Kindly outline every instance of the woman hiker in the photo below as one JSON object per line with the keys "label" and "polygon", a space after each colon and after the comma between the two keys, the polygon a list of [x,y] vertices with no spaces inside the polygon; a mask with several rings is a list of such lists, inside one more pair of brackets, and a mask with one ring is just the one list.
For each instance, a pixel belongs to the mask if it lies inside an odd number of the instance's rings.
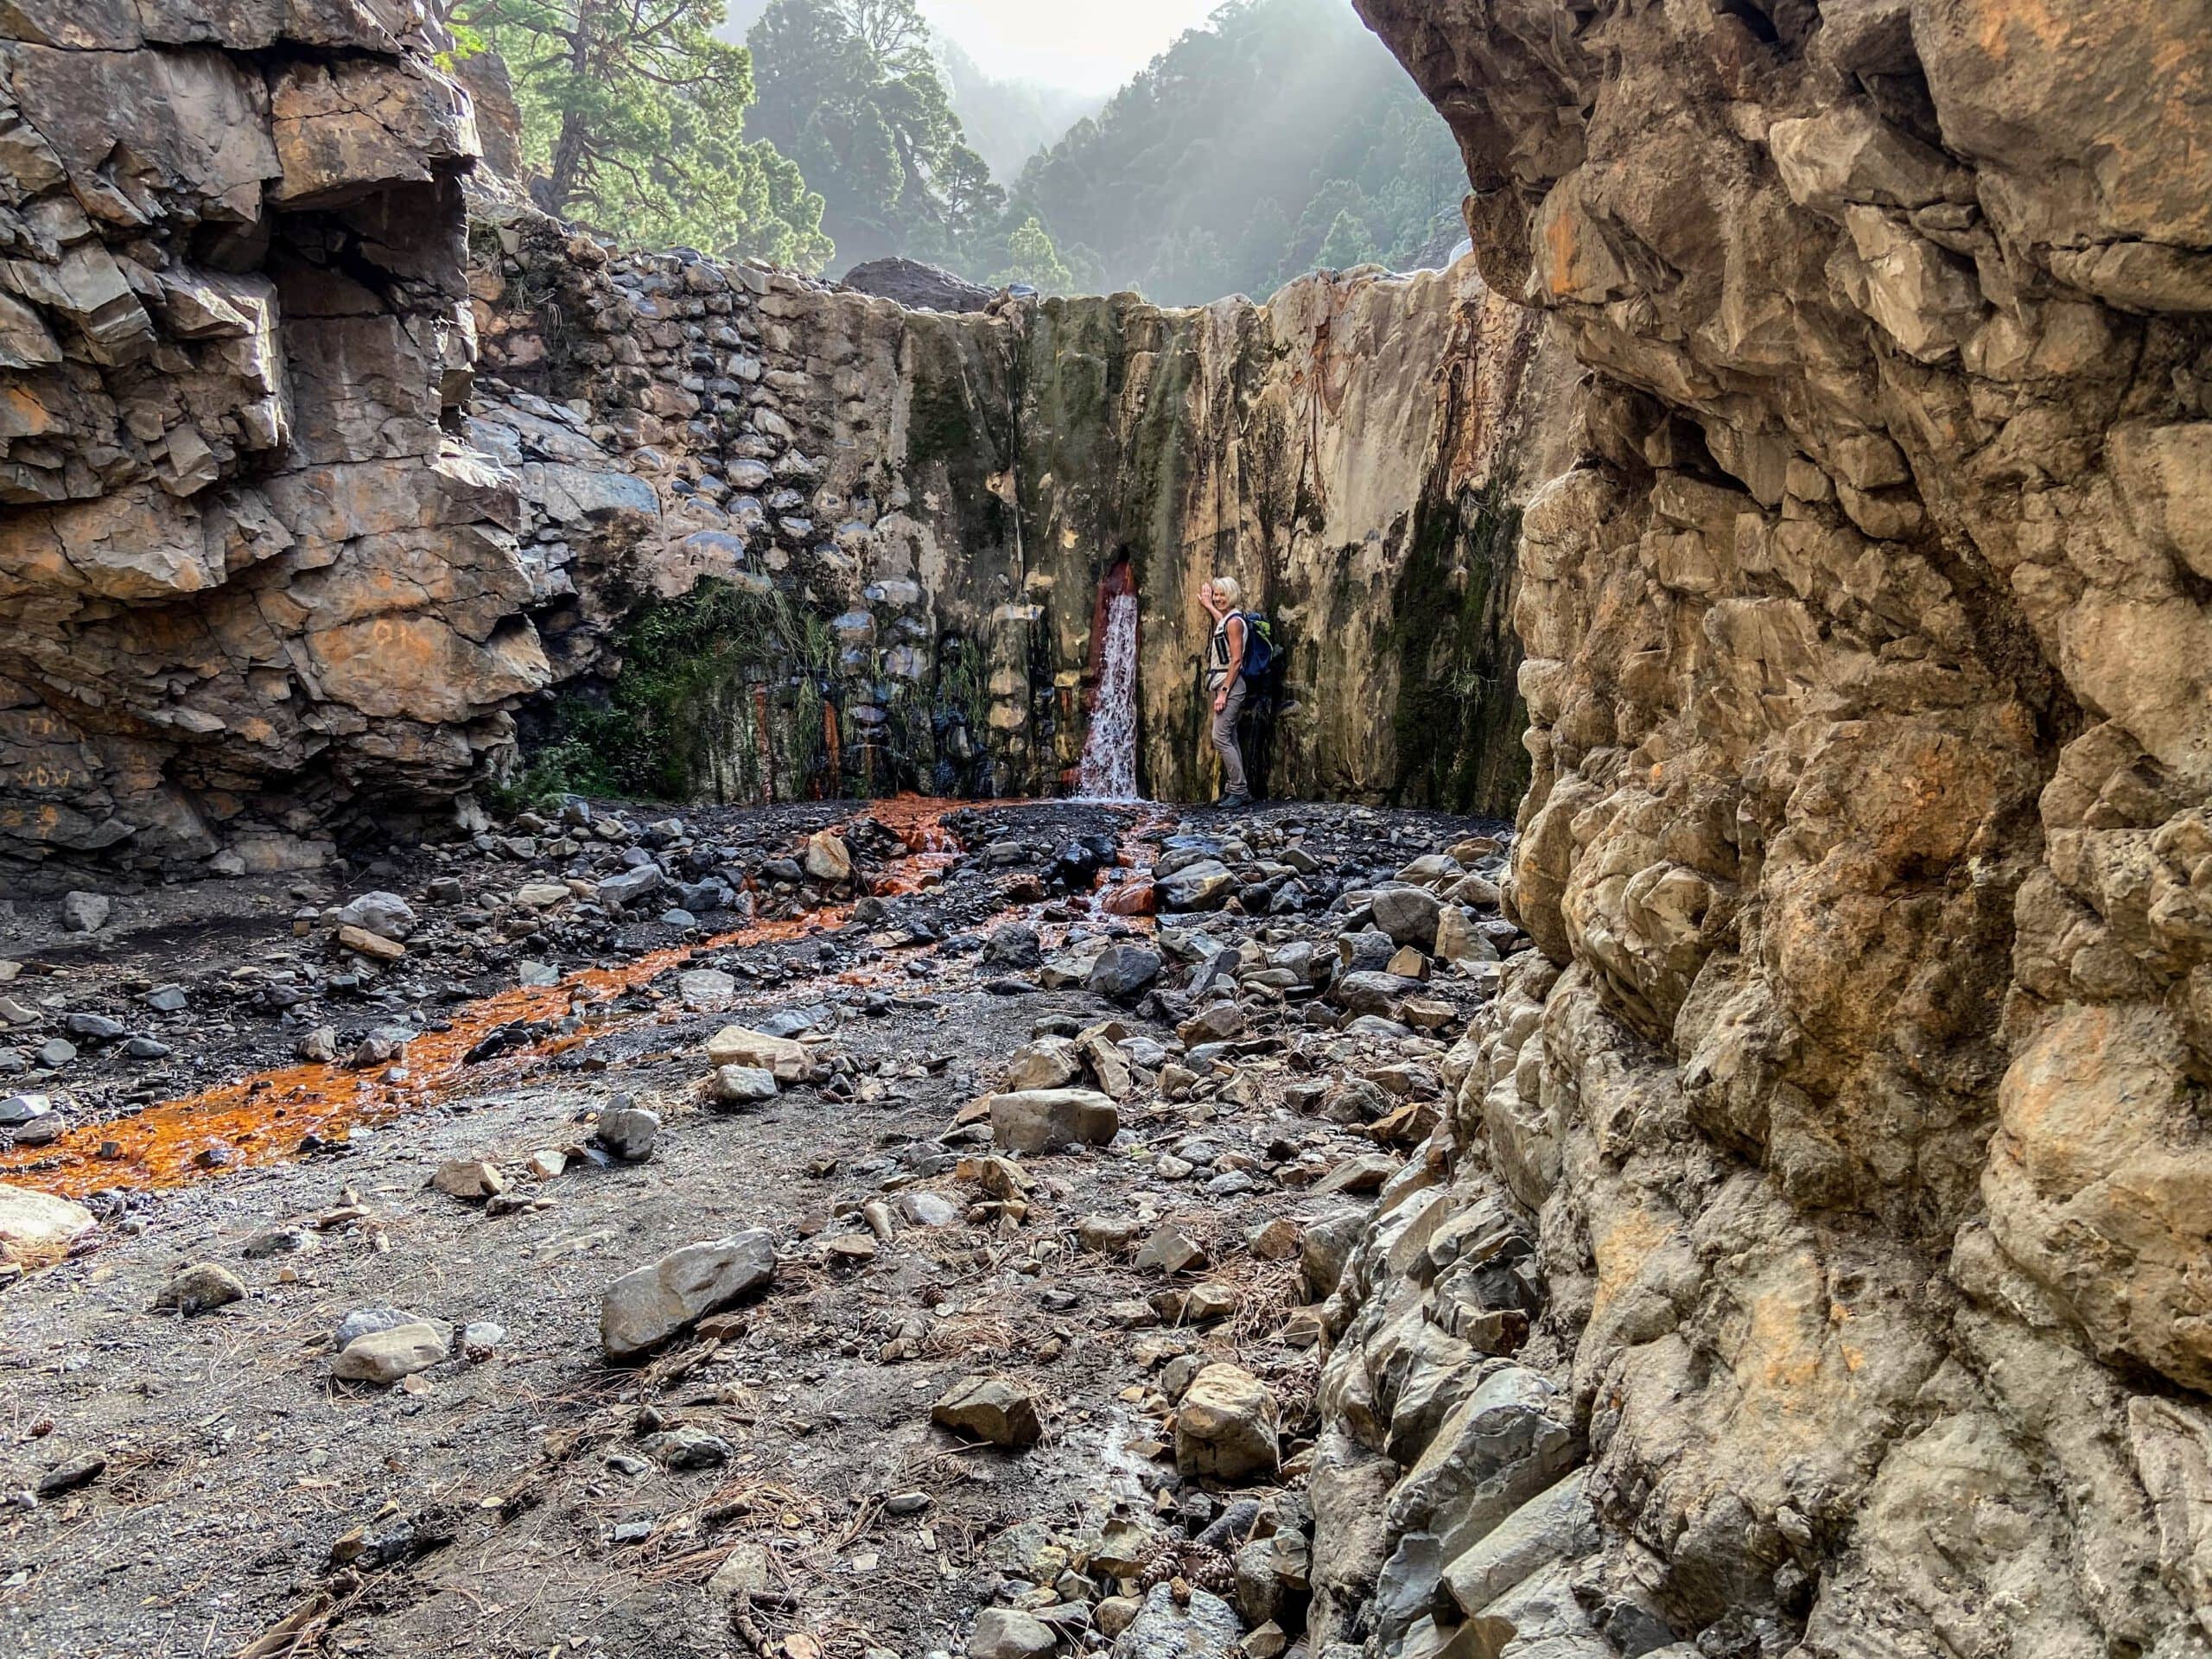
{"label": "woman hiker", "polygon": [[1243,672],[1248,646],[1247,625],[1236,609],[1242,594],[1238,582],[1233,577],[1218,576],[1201,586],[1198,600],[1215,621],[1206,655],[1205,683],[1211,703],[1211,741],[1220,757],[1224,772],[1224,791],[1216,804],[1230,809],[1249,805],[1250,797],[1237,734],[1237,721],[1246,698],[1246,684]]}

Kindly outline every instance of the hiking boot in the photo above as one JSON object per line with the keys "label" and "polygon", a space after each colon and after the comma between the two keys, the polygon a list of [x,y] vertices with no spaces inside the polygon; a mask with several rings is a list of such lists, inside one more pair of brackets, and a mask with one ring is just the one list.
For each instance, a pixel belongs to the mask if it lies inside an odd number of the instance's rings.
{"label": "hiking boot", "polygon": [[1218,810],[1237,810],[1248,807],[1252,804],[1252,798],[1249,793],[1237,792],[1223,795],[1215,804]]}

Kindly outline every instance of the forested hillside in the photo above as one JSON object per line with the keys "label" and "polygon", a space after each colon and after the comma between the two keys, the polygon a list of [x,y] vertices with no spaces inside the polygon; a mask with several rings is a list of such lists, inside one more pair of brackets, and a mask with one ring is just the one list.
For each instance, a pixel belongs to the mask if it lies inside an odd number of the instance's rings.
{"label": "forested hillside", "polygon": [[1341,268],[1372,260],[1407,265],[1437,236],[1457,239],[1450,223],[1465,182],[1447,127],[1344,0],[1231,0],[1204,29],[1188,32],[1106,105],[1024,169],[1014,211],[1037,213],[1082,283],[1135,288],[1157,302],[1196,303],[1237,290],[1262,296],[1287,277],[1318,265]]}
{"label": "forested hillside", "polygon": [[516,83],[532,193],[541,205],[627,241],[766,257],[808,270],[838,270],[893,253],[937,264],[982,283],[1029,283],[1046,290],[1133,288],[1163,303],[1200,303],[1237,290],[1260,296],[1301,270],[1378,261],[1407,267],[1453,242],[1462,174],[1448,130],[1344,0],[1232,0],[1175,42],[1096,114],[1057,130],[1084,102],[1071,92],[986,76],[958,43],[934,35],[916,0],[454,0],[464,51],[496,47]]}

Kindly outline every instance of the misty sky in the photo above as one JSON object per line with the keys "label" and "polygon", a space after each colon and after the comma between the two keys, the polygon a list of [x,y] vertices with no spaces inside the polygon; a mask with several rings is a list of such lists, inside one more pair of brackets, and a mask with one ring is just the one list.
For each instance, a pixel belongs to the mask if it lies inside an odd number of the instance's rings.
{"label": "misty sky", "polygon": [[1151,60],[1180,33],[1205,19],[1220,0],[922,0],[922,10],[934,25],[961,44],[988,73],[1001,78],[1018,77],[1084,92],[1109,93]]}

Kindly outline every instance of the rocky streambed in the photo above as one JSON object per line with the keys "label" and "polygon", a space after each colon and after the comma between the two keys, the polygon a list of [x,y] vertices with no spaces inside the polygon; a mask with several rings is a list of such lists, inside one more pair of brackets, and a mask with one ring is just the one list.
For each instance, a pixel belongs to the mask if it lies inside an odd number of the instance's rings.
{"label": "rocky streambed", "polygon": [[1275,807],[1235,817],[1060,803],[959,809],[919,801],[667,816],[575,801],[466,842],[348,868],[330,886],[197,885],[74,903],[16,918],[10,1182],[47,1193],[47,1249],[16,1226],[0,1337],[11,1374],[0,1611],[11,1648],[81,1653],[867,1654],[1278,1654],[1384,1636],[1398,1652],[1527,1634],[1461,1617],[1523,1583],[1522,1558],[1427,1572],[1430,1511],[1511,1516],[1573,1553],[1580,1431],[1549,1377],[1516,1362],[1544,1306],[1525,1227],[1448,1185],[1451,1098],[1476,1052],[1464,1039],[1523,940],[1496,909],[1496,825],[1344,807]]}

